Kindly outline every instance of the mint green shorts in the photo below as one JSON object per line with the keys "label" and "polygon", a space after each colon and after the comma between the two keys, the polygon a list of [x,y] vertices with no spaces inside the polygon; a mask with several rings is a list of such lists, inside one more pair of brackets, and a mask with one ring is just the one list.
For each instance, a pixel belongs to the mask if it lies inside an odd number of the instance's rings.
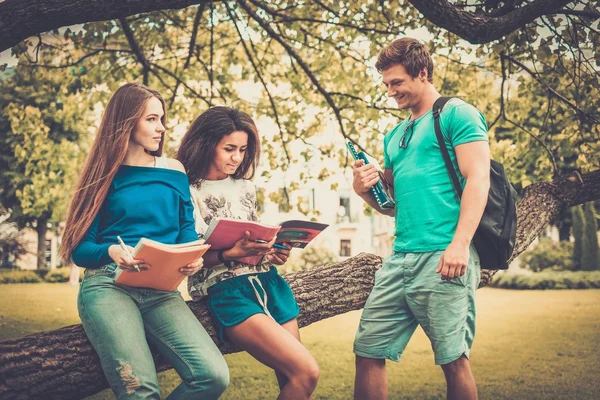
{"label": "mint green shorts", "polygon": [[475,334],[475,295],[480,279],[480,270],[479,257],[471,244],[469,261],[466,273],[462,276],[446,281],[435,271],[443,251],[420,253],[394,253],[383,261],[382,267],[375,273],[375,285],[364,307],[354,344],[354,354],[367,358],[399,361],[406,346],[419,324],[430,340],[435,356],[435,364],[442,365],[454,361],[464,355],[468,358]]}

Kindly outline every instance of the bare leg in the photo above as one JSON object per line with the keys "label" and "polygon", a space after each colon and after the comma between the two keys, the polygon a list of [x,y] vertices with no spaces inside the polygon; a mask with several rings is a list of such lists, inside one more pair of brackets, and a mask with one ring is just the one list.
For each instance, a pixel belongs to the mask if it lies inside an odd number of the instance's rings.
{"label": "bare leg", "polygon": [[463,355],[458,359],[450,363],[441,366],[444,372],[447,384],[447,399],[450,400],[477,400],[477,391],[475,381],[470,366],[469,360]]}
{"label": "bare leg", "polygon": [[385,359],[377,359],[365,358],[360,356],[356,356],[356,370],[354,396],[354,400],[386,400],[388,392],[388,383]]}
{"label": "bare leg", "polygon": [[[300,342],[301,342],[298,324],[297,319],[293,319],[281,325],[281,326]],[[280,389],[282,389],[287,383],[287,377],[281,372],[275,369],[275,372]]]}
{"label": "bare leg", "polygon": [[275,370],[277,375],[281,390],[278,400],[297,399],[309,399],[317,384],[320,372],[316,360],[299,341],[299,333],[296,337],[286,329],[293,330],[294,323],[297,331],[297,322],[285,324],[285,328],[264,314],[255,314],[240,324],[225,329],[227,336],[237,345],[244,349],[259,361]]}

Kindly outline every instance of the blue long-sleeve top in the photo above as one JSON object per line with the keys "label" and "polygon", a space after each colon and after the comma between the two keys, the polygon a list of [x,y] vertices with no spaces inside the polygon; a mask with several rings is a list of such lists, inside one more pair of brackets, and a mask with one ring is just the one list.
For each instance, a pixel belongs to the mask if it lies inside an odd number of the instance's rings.
{"label": "blue long-sleeve top", "polygon": [[140,238],[144,237],[167,244],[185,243],[199,239],[194,227],[193,207],[187,175],[179,171],[165,168],[142,167],[122,165],[117,172],[104,202],[82,241],[72,253],[72,259],[75,264],[87,268],[98,268],[112,262],[107,250],[111,245],[118,244],[117,238],[118,234],[127,245],[134,247]]}

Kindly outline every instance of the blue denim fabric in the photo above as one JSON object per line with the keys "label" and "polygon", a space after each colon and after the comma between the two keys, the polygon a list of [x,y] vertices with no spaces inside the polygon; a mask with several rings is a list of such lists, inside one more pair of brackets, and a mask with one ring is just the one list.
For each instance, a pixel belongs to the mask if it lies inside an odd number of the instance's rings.
{"label": "blue denim fabric", "polygon": [[149,347],[150,343],[173,365],[183,382],[169,395],[168,399],[217,399],[225,390],[229,381],[228,367],[221,353],[184,301],[178,291],[169,292],[150,289],[125,287],[114,283],[116,264],[109,264],[99,269],[87,270],[79,292],[78,308],[85,332],[99,355],[104,373],[117,399],[160,399],[160,395],[154,361]]}

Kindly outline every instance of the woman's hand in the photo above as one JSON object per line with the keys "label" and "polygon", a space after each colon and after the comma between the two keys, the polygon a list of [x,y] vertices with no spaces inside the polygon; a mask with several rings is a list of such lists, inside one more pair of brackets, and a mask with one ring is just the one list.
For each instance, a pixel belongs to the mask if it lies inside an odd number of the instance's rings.
{"label": "woman's hand", "polygon": [[[121,269],[134,272],[138,272],[138,269],[134,268],[136,264],[140,271],[150,269],[150,265],[146,264],[143,260],[133,259],[129,256],[129,254],[118,245],[111,245],[108,250],[109,256],[117,265]],[[131,246],[127,246],[129,253],[133,253],[133,249]]]}
{"label": "woman's hand", "polygon": [[286,263],[290,254],[291,246],[287,243],[282,243],[286,248],[286,250],[274,247],[272,248],[270,253],[267,254],[267,260],[271,263],[277,265],[282,265]]}
{"label": "woman's hand", "polygon": [[269,253],[275,241],[275,236],[270,242],[264,243],[250,240],[250,232],[246,230],[244,237],[237,241],[232,248],[223,252],[223,257],[228,261],[250,256],[265,255]]}
{"label": "woman's hand", "polygon": [[190,276],[193,275],[199,271],[203,266],[203,259],[201,256],[200,258],[184,267],[180,268],[180,272],[184,275]]}

